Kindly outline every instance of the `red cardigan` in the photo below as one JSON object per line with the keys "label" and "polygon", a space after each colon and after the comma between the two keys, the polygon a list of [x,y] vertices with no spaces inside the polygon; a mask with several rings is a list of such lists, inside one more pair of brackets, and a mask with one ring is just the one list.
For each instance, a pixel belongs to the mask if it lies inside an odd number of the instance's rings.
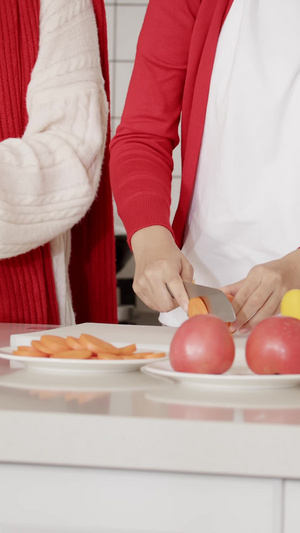
{"label": "red cardigan", "polygon": [[[102,169],[100,186],[97,197],[88,213],[72,230],[72,251],[70,269],[70,278],[73,302],[77,322],[117,322],[115,252],[115,245],[113,221],[112,199],[108,169],[108,149],[107,149]],[[28,82],[38,54],[39,38],[39,20],[40,0],[27,0],[23,2],[16,0],[0,0],[0,32],[1,36],[0,59],[0,142],[9,137],[21,137],[27,124],[26,97]],[[16,322],[42,324],[59,324],[59,316],[49,244],[45,245],[15,257],[0,260],[0,322]],[[103,0],[93,0],[95,14],[97,22],[103,75],[106,82],[106,90],[109,97],[108,65],[105,10]]]}
{"label": "red cardigan", "polygon": [[[136,59],[121,123],[110,145],[111,155],[111,179],[114,196],[130,242],[133,232],[150,225],[162,225],[173,231],[177,244],[182,245],[185,224],[192,196],[203,132],[211,76],[220,30],[234,0],[150,0],[138,43]],[[170,222],[171,184],[173,167],[172,152],[179,141],[178,127],[181,116],[182,183],[178,208],[171,229]]]}

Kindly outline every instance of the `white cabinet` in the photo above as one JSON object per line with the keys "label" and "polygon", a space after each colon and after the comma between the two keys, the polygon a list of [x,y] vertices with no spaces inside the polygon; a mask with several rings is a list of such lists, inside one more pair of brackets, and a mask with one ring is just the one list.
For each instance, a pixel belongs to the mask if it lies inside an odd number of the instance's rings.
{"label": "white cabinet", "polygon": [[0,533],[7,533],[224,533],[282,533],[281,526],[282,481],[264,479],[218,476],[96,469],[13,465],[1,464],[0,469]]}
{"label": "white cabinet", "polygon": [[300,533],[300,481],[296,480],[289,480],[284,482],[283,503],[284,501],[284,524],[283,533]]}

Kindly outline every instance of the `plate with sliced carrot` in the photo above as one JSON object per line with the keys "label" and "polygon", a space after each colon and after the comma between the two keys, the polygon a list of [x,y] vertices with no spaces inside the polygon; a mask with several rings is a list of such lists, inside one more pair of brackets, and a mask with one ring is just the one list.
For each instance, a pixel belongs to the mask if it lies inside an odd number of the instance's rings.
{"label": "plate with sliced carrot", "polygon": [[30,370],[60,370],[88,372],[128,372],[137,370],[143,365],[158,360],[166,358],[166,352],[156,350],[151,347],[148,349],[139,349],[135,343],[124,345],[119,343],[113,344],[97,337],[89,334],[82,333],[79,337],[68,336],[62,337],[55,335],[41,335],[40,339],[36,339],[31,341],[30,345],[26,346],[9,347],[0,349],[0,358],[20,363]]}

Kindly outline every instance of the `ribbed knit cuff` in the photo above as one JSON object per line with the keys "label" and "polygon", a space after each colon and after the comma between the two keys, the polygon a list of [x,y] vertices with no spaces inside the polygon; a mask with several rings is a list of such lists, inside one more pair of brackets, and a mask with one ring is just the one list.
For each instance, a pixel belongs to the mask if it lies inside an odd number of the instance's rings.
{"label": "ribbed knit cuff", "polygon": [[128,243],[131,248],[131,239],[133,234],[137,231],[146,227],[157,225],[163,226],[170,230],[173,235],[172,228],[170,222],[170,211],[168,203],[164,200],[157,198],[157,196],[144,195],[142,196],[136,196],[128,201],[125,205],[122,206],[122,213],[120,210],[119,214],[124,224],[127,233]]}

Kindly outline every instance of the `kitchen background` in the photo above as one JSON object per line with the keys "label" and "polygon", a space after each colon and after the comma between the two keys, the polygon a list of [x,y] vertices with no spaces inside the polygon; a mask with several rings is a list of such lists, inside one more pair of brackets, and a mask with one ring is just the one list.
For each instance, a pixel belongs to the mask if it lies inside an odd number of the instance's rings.
{"label": "kitchen background", "polygon": [[[113,135],[120,121],[123,108],[134,62],[137,41],[148,4],[146,0],[105,0],[108,32],[108,46],[110,65],[111,99],[111,123]],[[133,257],[129,254],[126,264],[122,266],[121,256],[126,256],[127,248],[124,228],[115,208],[115,231],[117,242],[117,255],[119,259],[120,268],[117,275],[118,279],[118,313],[120,322],[157,325],[157,313],[153,312],[140,301],[134,294],[131,287],[134,269]],[[171,217],[173,217],[178,200],[180,187],[180,149],[178,146],[174,153],[174,170],[173,175]]]}

